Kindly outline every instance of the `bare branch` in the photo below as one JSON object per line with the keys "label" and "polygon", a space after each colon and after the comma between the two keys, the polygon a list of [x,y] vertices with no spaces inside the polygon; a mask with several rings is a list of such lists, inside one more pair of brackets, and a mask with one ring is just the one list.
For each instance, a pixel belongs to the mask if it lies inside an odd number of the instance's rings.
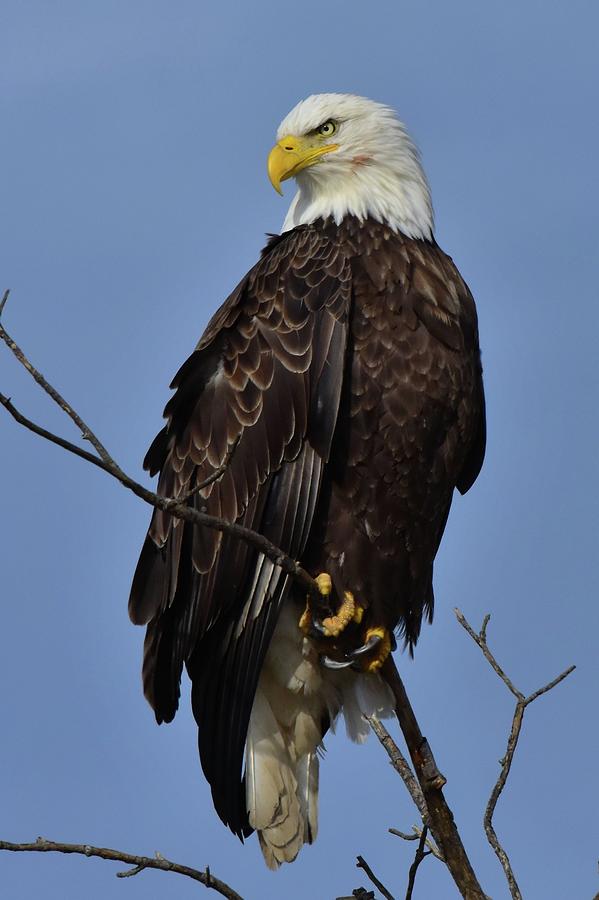
{"label": "bare branch", "polygon": [[424,823],[428,821],[428,813],[422,791],[410,766],[386,728],[375,716],[366,718],[375,734],[389,756],[391,764],[399,774],[419,811]]}
{"label": "bare branch", "polygon": [[395,898],[375,875],[370,867],[362,856],[358,856],[356,866],[364,870],[366,874],[371,881],[378,889],[386,900],[395,900]]}
{"label": "bare branch", "polygon": [[[104,462],[110,462],[114,468],[116,465],[103,445],[79,415],[71,406],[31,363],[17,344],[6,331],[0,321],[0,337],[19,361],[34,379],[60,408],[69,416],[81,432],[82,438],[89,441]],[[0,306],[0,316],[1,316],[10,292],[6,291]]]}
{"label": "bare branch", "polygon": [[419,866],[425,857],[431,853],[431,850],[425,851],[427,831],[427,826],[425,825],[421,833],[414,860],[410,868],[407,888],[405,900],[412,900],[413,891],[417,872]]}
{"label": "bare branch", "polygon": [[536,700],[536,699],[554,688],[570,674],[576,669],[576,665],[571,665],[554,679],[544,686],[536,690],[525,699],[524,704],[525,707]]}
{"label": "bare branch", "polygon": [[487,839],[501,863],[513,900],[522,900],[522,896],[510,863],[509,857],[498,839],[492,820],[497,803],[507,781],[520,735],[526,707],[535,700],[555,687],[576,669],[575,665],[571,666],[547,684],[527,696],[515,687],[499,665],[488,647],[486,632],[490,616],[486,614],[479,634],[474,631],[459,609],[454,610],[459,622],[478,646],[491,666],[517,700],[513,716],[505,755],[500,761],[501,769],[486,806],[483,823]]}
{"label": "bare branch", "polygon": [[[424,829],[420,828],[417,826],[412,826],[414,832],[410,833],[406,833],[394,828],[389,828],[388,831],[392,834],[401,838],[407,841],[417,841],[421,836]],[[433,856],[441,862],[445,863],[445,860],[441,852],[431,839],[427,837],[426,840],[426,846],[431,852]]]}
{"label": "bare branch", "polygon": [[58,852],[68,854],[75,854],[121,862],[134,867],[130,870],[116,874],[120,878],[133,876],[146,869],[155,869],[177,873],[199,882],[206,887],[215,891],[228,900],[244,900],[241,896],[228,885],[212,875],[208,869],[205,873],[193,868],[170,861],[157,853],[154,857],[143,857],[107,848],[101,848],[89,845],[54,842],[40,837],[33,843],[15,843],[0,841],[0,850],[16,852]]}
{"label": "bare branch", "polygon": [[524,696],[513,684],[509,678],[497,662],[495,658],[488,648],[486,640],[486,631],[488,623],[490,619],[490,613],[485,616],[480,632],[477,634],[472,628],[463,615],[457,607],[454,611],[459,622],[478,646],[491,666],[497,674],[506,685],[512,694],[520,701],[524,701]]}

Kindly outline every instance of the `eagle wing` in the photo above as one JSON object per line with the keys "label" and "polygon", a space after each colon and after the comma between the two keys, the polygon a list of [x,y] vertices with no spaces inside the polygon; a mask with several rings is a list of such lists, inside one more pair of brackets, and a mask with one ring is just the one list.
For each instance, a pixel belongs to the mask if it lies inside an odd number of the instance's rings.
{"label": "eagle wing", "polygon": [[[170,386],[176,391],[164,410],[167,423],[149,449],[144,465],[152,474],[159,472],[158,492],[164,496],[186,498],[189,506],[258,531],[297,559],[302,553],[310,530],[322,476],[336,424],[344,367],[351,289],[351,269],[342,246],[308,226],[272,239],[258,262],[211,320],[195,351],[183,365]],[[240,836],[250,833],[241,773],[247,728],[257,681],[289,580],[273,563],[247,544],[217,531],[195,527],[156,509],[134,575],[129,606],[132,622],[147,625],[143,670],[144,691],[159,722],[172,720],[178,707],[181,670],[186,663],[193,685],[192,704],[199,731],[200,758],[220,817]],[[209,486],[191,493],[229,459],[223,474]]]}

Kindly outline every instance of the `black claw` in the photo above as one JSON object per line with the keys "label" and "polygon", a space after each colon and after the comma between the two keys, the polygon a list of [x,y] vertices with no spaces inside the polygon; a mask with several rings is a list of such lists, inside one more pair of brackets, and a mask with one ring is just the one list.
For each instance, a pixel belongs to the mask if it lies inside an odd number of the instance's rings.
{"label": "black claw", "polygon": [[326,667],[330,669],[343,669],[352,666],[352,660],[348,659],[341,661],[334,660],[324,654],[321,658],[322,664]]}
{"label": "black claw", "polygon": [[363,655],[368,653],[377,647],[382,640],[381,636],[376,634],[372,634],[365,644],[348,653],[348,658],[352,660],[360,657]]}
{"label": "black claw", "polygon": [[324,636],[328,636],[326,630],[322,624],[316,618],[312,617],[311,628],[312,628],[313,636],[318,637]]}

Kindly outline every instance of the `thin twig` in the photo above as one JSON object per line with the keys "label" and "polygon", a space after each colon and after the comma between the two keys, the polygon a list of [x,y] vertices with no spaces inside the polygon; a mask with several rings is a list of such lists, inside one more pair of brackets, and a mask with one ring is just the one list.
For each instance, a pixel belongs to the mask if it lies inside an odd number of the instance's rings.
{"label": "thin twig", "polygon": [[539,697],[551,690],[576,669],[573,664],[551,681],[527,696],[515,687],[498,663],[488,647],[486,632],[490,616],[486,614],[479,634],[475,632],[459,609],[454,610],[459,622],[478,646],[491,666],[517,700],[513,716],[505,754],[500,761],[501,769],[486,806],[483,823],[487,839],[497,856],[503,868],[511,896],[515,900],[522,900],[522,896],[510,863],[508,855],[498,839],[492,820],[497,803],[507,781],[521,731],[525,709]]}
{"label": "thin twig", "polygon": [[362,856],[358,856],[357,859],[356,866],[364,871],[369,879],[387,900],[396,900],[393,896],[377,877]]}
{"label": "thin twig", "polygon": [[33,843],[15,843],[0,841],[0,850],[16,852],[58,852],[68,854],[76,854],[121,862],[134,867],[128,871],[117,873],[117,877],[131,877],[146,869],[153,869],[172,872],[182,875],[199,882],[208,888],[214,890],[228,900],[244,900],[241,896],[226,883],[212,875],[209,871],[205,873],[198,870],[169,860],[157,853],[155,857],[143,857],[107,848],[102,848],[89,845],[54,842],[40,837]]}
{"label": "thin twig", "polygon": [[402,753],[384,725],[374,716],[366,717],[368,723],[387,753],[391,764],[401,777],[413,801],[417,807],[424,823],[428,822],[428,813],[424,796],[416,778],[408,762]]}
{"label": "thin twig", "polygon": [[6,289],[0,302],[0,318],[10,294],[10,289]]}
{"label": "thin twig", "polygon": [[141,864],[136,866],[132,869],[116,873],[116,877],[120,878],[124,878],[134,876],[146,868],[146,864]]}
{"label": "thin twig", "polygon": [[425,825],[421,833],[414,860],[410,868],[407,888],[405,900],[412,900],[413,891],[417,872],[419,866],[425,857],[431,853],[431,850],[425,851],[427,831],[427,826]]}
{"label": "thin twig", "polygon": [[486,640],[486,631],[488,623],[490,619],[490,613],[485,616],[480,632],[477,634],[467,621],[459,609],[455,608],[454,611],[459,622],[482,651],[485,658],[510,691],[518,700],[523,701],[524,696],[513,684],[488,648]]}
{"label": "thin twig", "polygon": [[551,690],[555,687],[577,668],[575,665],[571,665],[559,675],[546,685],[536,690],[525,699],[524,704],[525,707],[534,701],[539,697]]}
{"label": "thin twig", "polygon": [[[424,829],[414,825],[412,826],[413,830],[411,834],[403,832],[394,828],[388,828],[388,832],[407,841],[417,841],[421,836]],[[439,849],[431,839],[427,837],[426,840],[426,846],[431,852],[433,856],[441,862],[445,863],[445,859]]]}
{"label": "thin twig", "polygon": [[[75,410],[32,364],[21,349],[6,331],[0,321],[0,337],[19,361],[34,379],[60,408],[66,413],[80,430],[82,438],[90,442],[102,460],[110,462],[113,467],[118,468],[108,452],[103,445]],[[6,290],[0,305],[0,317],[10,293]]]}

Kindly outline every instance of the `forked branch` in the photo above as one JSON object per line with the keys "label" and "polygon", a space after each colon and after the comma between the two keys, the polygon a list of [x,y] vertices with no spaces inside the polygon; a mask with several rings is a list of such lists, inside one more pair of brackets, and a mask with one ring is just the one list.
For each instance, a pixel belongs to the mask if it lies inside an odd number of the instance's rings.
{"label": "forked branch", "polygon": [[459,609],[454,609],[458,621],[481,650],[486,660],[516,699],[516,702],[505,755],[500,761],[500,772],[486,807],[483,821],[487,839],[497,856],[503,868],[513,900],[522,900],[522,895],[513,872],[509,858],[498,838],[492,822],[494,812],[499,798],[505,786],[510,770],[521,732],[525,710],[534,701],[555,687],[576,669],[573,664],[548,683],[527,696],[517,689],[499,664],[488,646],[487,639],[487,628],[490,618],[488,613],[484,618],[480,631],[476,633]]}

